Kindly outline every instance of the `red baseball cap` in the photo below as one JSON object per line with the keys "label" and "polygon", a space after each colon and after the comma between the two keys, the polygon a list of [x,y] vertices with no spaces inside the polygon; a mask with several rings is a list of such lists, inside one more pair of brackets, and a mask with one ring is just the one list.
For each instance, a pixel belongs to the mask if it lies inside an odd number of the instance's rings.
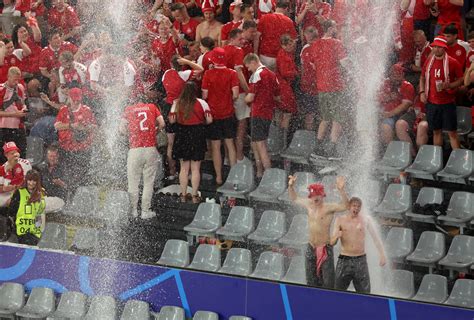
{"label": "red baseball cap", "polygon": [[3,150],[4,154],[9,153],[7,152],[15,151],[20,152],[20,150],[17,146],[15,142],[6,142],[3,146]]}
{"label": "red baseball cap", "polygon": [[78,88],[73,88],[69,90],[69,96],[71,100],[76,101],[81,101],[82,99],[82,89]]}
{"label": "red baseball cap", "polygon": [[320,196],[324,197],[326,196],[325,192],[324,187],[322,184],[318,183],[314,184],[312,184],[308,186],[309,194],[308,193],[308,198],[311,198],[315,196]]}
{"label": "red baseball cap", "polygon": [[434,40],[431,45],[431,46],[435,46],[445,48],[445,49],[448,48],[447,41],[446,37],[441,35],[437,35]]}
{"label": "red baseball cap", "polygon": [[224,49],[220,47],[216,47],[218,48],[213,49],[211,53],[209,58],[211,62],[215,65],[224,66],[226,65],[226,58]]}

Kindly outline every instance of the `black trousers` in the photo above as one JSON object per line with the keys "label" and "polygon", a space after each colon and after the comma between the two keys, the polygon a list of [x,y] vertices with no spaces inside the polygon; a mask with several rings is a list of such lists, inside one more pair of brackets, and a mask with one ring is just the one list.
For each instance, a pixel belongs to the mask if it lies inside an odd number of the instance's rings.
{"label": "black trousers", "polygon": [[338,259],[336,270],[336,274],[335,289],[342,290],[347,290],[352,280],[356,292],[363,293],[370,293],[371,288],[370,285],[370,279],[367,262],[366,255],[358,256],[355,257],[349,256],[340,255]]}
{"label": "black trousers", "polygon": [[317,257],[314,248],[309,244],[306,255],[307,259],[306,269],[307,273],[308,285],[312,286],[321,287],[332,289],[334,288],[335,278],[335,272],[333,250],[332,246],[326,245],[327,254],[327,258],[321,266],[319,275],[317,275]]}

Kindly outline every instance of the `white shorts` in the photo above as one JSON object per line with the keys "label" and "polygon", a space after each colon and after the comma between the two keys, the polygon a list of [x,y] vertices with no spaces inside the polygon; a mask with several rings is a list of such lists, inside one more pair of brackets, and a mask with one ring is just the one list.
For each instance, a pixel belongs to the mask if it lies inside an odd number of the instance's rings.
{"label": "white shorts", "polygon": [[275,71],[276,67],[276,58],[270,57],[263,55],[259,55],[259,56],[261,63],[271,70],[274,71]]}
{"label": "white shorts", "polygon": [[240,93],[238,97],[234,102],[235,114],[236,117],[239,121],[250,117],[250,107],[246,104],[245,99],[246,94],[244,93]]}

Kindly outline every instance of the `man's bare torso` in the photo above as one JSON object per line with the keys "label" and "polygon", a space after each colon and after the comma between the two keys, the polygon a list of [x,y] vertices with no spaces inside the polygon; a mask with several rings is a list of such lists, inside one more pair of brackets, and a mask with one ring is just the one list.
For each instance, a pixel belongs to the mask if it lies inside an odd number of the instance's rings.
{"label": "man's bare torso", "polygon": [[202,23],[198,25],[196,32],[198,33],[198,38],[201,39],[205,37],[209,37],[215,40],[217,42],[219,38],[222,25],[219,21],[214,21],[210,23],[206,21],[203,21]]}
{"label": "man's bare torso", "polygon": [[308,212],[309,238],[310,245],[314,248],[328,244],[330,239],[330,227],[334,217],[334,211],[330,211],[330,209],[327,204],[323,204],[320,208],[312,207],[312,206],[307,208]]}
{"label": "man's bare torso", "polygon": [[361,214],[354,218],[348,214],[340,218],[340,229],[342,230],[341,245],[341,255],[352,256],[360,256],[365,254],[365,246],[366,224],[366,220]]}

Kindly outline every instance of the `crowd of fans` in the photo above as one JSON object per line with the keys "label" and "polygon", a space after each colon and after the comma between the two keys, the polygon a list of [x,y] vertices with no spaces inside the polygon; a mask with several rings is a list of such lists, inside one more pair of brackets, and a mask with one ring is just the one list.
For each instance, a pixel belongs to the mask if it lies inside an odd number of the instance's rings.
{"label": "crowd of fans", "polygon": [[[338,145],[342,135],[351,135],[353,116],[350,111],[360,88],[354,88],[351,55],[375,31],[367,29],[367,20],[385,10],[378,1],[264,0],[201,0],[137,0],[122,2],[123,20],[118,24],[110,6],[118,3],[113,1],[57,0],[3,0],[2,14],[21,19],[10,34],[2,33],[0,44],[0,145],[13,142],[23,157],[26,153],[28,135],[42,138],[47,149],[45,162],[38,167],[46,193],[63,198],[88,179],[92,147],[103,145],[108,102],[116,96],[125,97],[122,109],[117,111],[123,114],[119,132],[129,137],[127,171],[134,216],[138,216],[138,185],[143,177],[142,218],[151,218],[150,201],[157,172],[166,171],[168,180],[180,179],[181,201],[199,203],[200,164],[208,151],[214,165],[216,186],[223,183],[223,162],[232,166],[245,158],[247,144],[250,139],[258,178],[272,165],[266,143],[271,123],[280,126],[286,146],[295,127],[315,131],[316,147],[314,155],[336,159],[345,156]],[[471,105],[474,76],[474,34],[465,32],[464,12],[472,5],[462,0],[399,0],[392,3],[396,15],[390,48],[386,79],[380,85],[380,139],[383,145],[395,139],[411,142],[413,155],[421,144],[442,144],[442,130],[448,131],[452,149],[461,147],[456,132],[456,105]],[[3,167],[0,193],[9,195],[23,185],[24,179],[8,178],[16,164]],[[168,138],[168,147],[163,160],[157,152],[156,135],[163,130]],[[190,171],[192,192],[188,193],[188,175]]]}

